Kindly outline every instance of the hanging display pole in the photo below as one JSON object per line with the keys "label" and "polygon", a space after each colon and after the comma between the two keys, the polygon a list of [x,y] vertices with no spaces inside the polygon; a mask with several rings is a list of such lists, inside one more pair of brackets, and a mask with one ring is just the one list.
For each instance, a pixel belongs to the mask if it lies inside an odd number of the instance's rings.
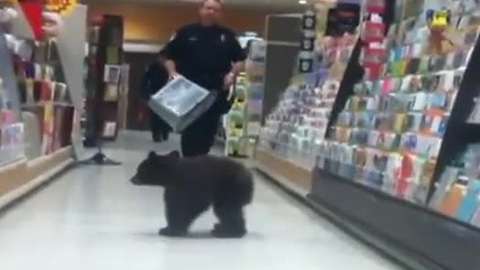
{"label": "hanging display pole", "polygon": [[316,32],[315,34],[316,22],[316,14],[314,10],[309,8],[303,15],[302,20],[302,35],[300,43],[300,50],[298,60],[298,74],[306,74],[312,72],[313,68],[314,60],[314,50],[315,40]]}

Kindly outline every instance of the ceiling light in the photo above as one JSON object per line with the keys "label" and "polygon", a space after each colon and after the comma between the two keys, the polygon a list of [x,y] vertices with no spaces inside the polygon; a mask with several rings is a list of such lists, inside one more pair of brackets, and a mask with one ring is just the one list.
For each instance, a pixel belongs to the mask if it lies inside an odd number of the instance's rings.
{"label": "ceiling light", "polygon": [[298,3],[302,5],[308,4],[307,3],[307,1],[305,0],[299,0],[299,2]]}

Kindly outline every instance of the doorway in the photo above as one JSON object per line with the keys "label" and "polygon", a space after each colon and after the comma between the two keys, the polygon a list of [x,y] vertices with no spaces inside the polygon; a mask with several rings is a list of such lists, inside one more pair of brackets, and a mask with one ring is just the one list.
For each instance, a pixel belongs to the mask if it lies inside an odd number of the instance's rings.
{"label": "doorway", "polygon": [[127,117],[126,130],[149,130],[149,125],[148,108],[144,101],[141,98],[141,93],[142,89],[140,89],[143,75],[149,64],[155,59],[155,53],[137,52],[125,52],[125,61],[130,67],[129,83],[128,102]]}

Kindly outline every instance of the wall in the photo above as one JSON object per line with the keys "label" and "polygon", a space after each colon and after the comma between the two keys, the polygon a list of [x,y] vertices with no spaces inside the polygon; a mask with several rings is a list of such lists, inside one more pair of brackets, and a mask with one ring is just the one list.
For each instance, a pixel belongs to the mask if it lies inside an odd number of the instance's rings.
{"label": "wall", "polygon": [[[197,18],[197,14],[198,6],[193,5],[146,4],[113,3],[89,3],[89,17],[103,14],[120,15],[124,17],[125,25],[125,40],[137,40],[153,42],[163,42],[168,41],[174,30],[180,26],[188,22],[195,22]],[[254,31],[262,33],[264,28],[266,11],[256,11],[236,9],[236,10],[226,8],[224,12],[223,24],[230,27],[237,32]]]}

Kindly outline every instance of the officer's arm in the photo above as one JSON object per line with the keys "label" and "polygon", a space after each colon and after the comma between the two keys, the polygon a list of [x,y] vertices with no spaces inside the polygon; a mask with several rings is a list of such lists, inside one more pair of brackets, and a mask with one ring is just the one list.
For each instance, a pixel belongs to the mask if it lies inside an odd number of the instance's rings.
{"label": "officer's arm", "polygon": [[176,70],[176,65],[174,61],[172,60],[166,60],[165,65],[166,68],[168,73],[169,77],[174,77],[178,72]]}
{"label": "officer's arm", "polygon": [[177,31],[172,37],[168,43],[167,44],[165,49],[166,55],[165,68],[167,69],[169,76],[173,76],[177,74],[176,66],[175,62],[178,60],[181,53],[181,39],[182,39],[181,35],[182,35],[180,31]]}
{"label": "officer's arm", "polygon": [[245,61],[246,57],[245,53],[236,37],[234,33],[231,33],[230,37],[229,48],[232,65],[231,73],[235,75],[239,74],[240,72],[244,71],[245,65]]}
{"label": "officer's arm", "polygon": [[236,61],[238,62],[233,62],[231,71],[230,72],[235,75],[237,75],[242,72],[244,71],[245,67],[245,61]]}
{"label": "officer's arm", "polygon": [[148,100],[150,96],[150,89],[151,71],[151,65],[147,66],[144,73],[142,77],[141,84],[141,93],[142,98]]}

